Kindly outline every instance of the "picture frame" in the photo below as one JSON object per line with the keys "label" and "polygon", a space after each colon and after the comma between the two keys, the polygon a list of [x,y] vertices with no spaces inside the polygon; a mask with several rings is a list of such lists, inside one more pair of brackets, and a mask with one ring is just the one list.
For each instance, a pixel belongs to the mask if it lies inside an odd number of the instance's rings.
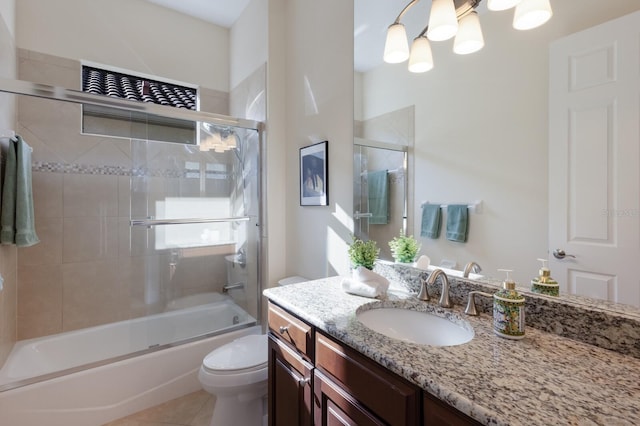
{"label": "picture frame", "polygon": [[329,202],[328,191],[328,141],[323,141],[318,143],[300,148],[299,156],[300,170],[300,206],[327,206]]}

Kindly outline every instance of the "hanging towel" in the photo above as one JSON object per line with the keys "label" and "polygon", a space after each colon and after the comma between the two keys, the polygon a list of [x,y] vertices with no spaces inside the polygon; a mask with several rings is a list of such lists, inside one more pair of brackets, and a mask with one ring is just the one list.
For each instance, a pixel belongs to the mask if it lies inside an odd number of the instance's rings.
{"label": "hanging towel", "polygon": [[31,148],[19,135],[9,141],[2,195],[2,201],[0,217],[0,244],[15,244],[19,247],[29,247],[39,242],[35,228],[32,187],[31,164]]}
{"label": "hanging towel", "polygon": [[369,219],[369,224],[387,224],[389,221],[389,215],[388,178],[388,174],[387,170],[381,170],[383,171],[368,172],[367,180],[368,184],[368,191],[369,211],[372,215]]}
{"label": "hanging towel", "polygon": [[441,220],[441,209],[440,205],[426,203],[422,207],[421,237],[427,237],[432,239],[436,239],[440,237]]}
{"label": "hanging towel", "polygon": [[468,220],[468,205],[449,205],[447,208],[447,213],[446,236],[447,240],[458,242],[466,242],[467,238]]}

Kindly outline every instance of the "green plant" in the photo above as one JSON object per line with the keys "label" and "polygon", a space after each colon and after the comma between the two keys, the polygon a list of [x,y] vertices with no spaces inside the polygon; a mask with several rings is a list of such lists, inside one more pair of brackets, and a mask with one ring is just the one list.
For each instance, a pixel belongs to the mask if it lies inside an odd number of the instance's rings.
{"label": "green plant", "polygon": [[421,247],[417,240],[412,236],[406,236],[403,230],[400,230],[400,235],[389,242],[390,249],[394,258],[398,262],[409,263],[414,261]]}
{"label": "green plant", "polygon": [[353,240],[352,244],[349,246],[348,253],[353,267],[362,266],[372,271],[380,250],[377,246],[376,242],[372,240],[364,241],[352,236]]}

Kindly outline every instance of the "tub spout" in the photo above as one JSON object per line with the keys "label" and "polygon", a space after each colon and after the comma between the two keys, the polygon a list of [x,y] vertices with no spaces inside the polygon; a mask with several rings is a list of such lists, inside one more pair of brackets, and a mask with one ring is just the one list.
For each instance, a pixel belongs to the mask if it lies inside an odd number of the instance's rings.
{"label": "tub spout", "polygon": [[243,289],[245,284],[243,282],[240,282],[236,283],[223,285],[222,292],[226,294],[227,293],[231,290],[236,289]]}

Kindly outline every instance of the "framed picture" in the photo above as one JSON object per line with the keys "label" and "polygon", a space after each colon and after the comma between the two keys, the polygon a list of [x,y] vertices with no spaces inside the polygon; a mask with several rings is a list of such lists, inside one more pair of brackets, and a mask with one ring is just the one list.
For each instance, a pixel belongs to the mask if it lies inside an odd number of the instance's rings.
{"label": "framed picture", "polygon": [[300,148],[300,206],[324,206],[328,205],[328,142],[324,141],[306,147]]}

